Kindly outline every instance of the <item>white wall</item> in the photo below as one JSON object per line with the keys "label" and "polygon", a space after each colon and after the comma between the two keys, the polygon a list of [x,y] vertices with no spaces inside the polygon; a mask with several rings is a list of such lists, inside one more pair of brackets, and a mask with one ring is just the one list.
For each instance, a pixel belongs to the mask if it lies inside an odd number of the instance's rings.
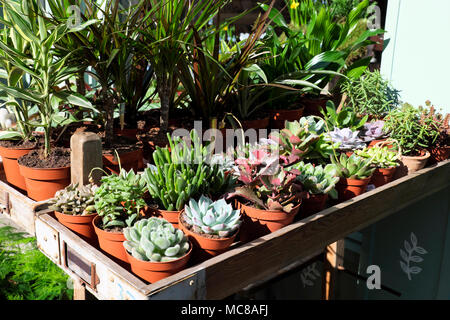
{"label": "white wall", "polygon": [[450,113],[450,0],[388,0],[388,8],[385,28],[387,32],[384,39],[391,39],[383,53],[381,65],[381,71],[385,77],[392,81],[393,86],[401,91],[401,99],[416,106],[423,104],[428,99],[437,107],[441,107],[446,113]]}

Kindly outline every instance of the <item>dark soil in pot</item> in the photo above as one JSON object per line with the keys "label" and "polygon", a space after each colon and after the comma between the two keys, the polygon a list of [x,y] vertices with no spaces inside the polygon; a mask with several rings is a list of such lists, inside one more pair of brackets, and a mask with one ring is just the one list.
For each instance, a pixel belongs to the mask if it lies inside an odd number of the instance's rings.
{"label": "dark soil in pot", "polygon": [[28,140],[29,141],[15,140],[0,140],[0,147],[2,147],[12,149],[25,149],[32,148],[36,147],[37,143],[36,141],[32,141]]}
{"label": "dark soil in pot", "polygon": [[36,168],[59,168],[66,167],[70,166],[70,149],[65,148],[61,147],[53,147],[48,157],[44,158],[43,153],[43,149],[37,149],[33,150],[27,154],[18,159],[19,164],[27,167]]}

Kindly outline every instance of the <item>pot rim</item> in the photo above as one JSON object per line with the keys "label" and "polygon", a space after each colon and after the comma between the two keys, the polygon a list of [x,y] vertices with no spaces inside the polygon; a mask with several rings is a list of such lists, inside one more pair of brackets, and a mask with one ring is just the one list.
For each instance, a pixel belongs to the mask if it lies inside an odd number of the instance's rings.
{"label": "pot rim", "polygon": [[402,155],[402,158],[409,160],[424,160],[430,157],[431,153],[429,151],[425,149],[421,149],[421,151],[425,151],[425,155],[421,156],[408,156]]}
{"label": "pot rim", "polygon": [[[134,260],[139,263],[145,264],[148,266],[154,265],[163,266],[167,266],[171,264],[174,264],[181,261],[182,259],[189,258],[187,257],[191,255],[193,249],[193,245],[191,241],[189,239],[188,241],[190,246],[188,252],[186,253],[182,256],[181,257],[171,261],[160,262],[156,262],[146,261],[140,260],[132,256],[124,246],[124,248],[128,258],[132,258],[131,260]],[[131,261],[130,262],[131,265]]]}

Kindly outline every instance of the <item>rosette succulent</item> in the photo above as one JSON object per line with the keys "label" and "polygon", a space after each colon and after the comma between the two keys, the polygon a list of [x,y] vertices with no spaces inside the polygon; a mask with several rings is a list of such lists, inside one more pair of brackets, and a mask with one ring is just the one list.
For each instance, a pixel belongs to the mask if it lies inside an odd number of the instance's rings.
{"label": "rosette succulent", "polygon": [[378,121],[366,123],[364,124],[364,128],[362,131],[362,137],[363,141],[368,142],[372,141],[372,140],[384,138],[386,134],[383,130],[384,125],[384,121],[380,120],[376,120]]}
{"label": "rosette succulent", "polygon": [[339,143],[339,150],[350,150],[361,149],[365,147],[366,145],[363,140],[359,139],[359,131],[353,131],[349,128],[342,128],[344,129],[335,128],[333,131],[329,132],[328,137],[333,143]]}
{"label": "rosette succulent", "polygon": [[94,203],[94,196],[95,192],[98,187],[92,184],[86,185],[79,188],[77,184],[71,184],[63,189],[56,192],[54,198],[49,200],[52,209],[61,213],[71,215],[89,215],[95,213],[96,211]]}
{"label": "rosette succulent", "polygon": [[362,150],[355,150],[355,154],[365,159],[369,159],[372,165],[379,168],[388,168],[395,167],[399,166],[399,161],[401,157],[401,154],[394,150],[390,149],[386,146],[383,147],[379,146],[375,146],[371,148],[366,148]]}
{"label": "rosette succulent", "polygon": [[343,152],[337,160],[333,157],[331,157],[332,164],[335,166],[337,174],[340,177],[350,179],[356,179],[358,180],[365,179],[371,176],[375,169],[371,165],[370,159],[365,159],[354,154],[349,157]]}
{"label": "rosette succulent", "polygon": [[296,169],[300,172],[296,179],[300,181],[305,191],[309,192],[311,194],[329,194],[332,198],[337,199],[338,194],[334,187],[339,180],[335,166],[331,164],[329,164],[324,167],[320,165],[314,166],[310,163],[299,162],[292,167]]}
{"label": "rosette succulent", "polygon": [[143,219],[135,223],[133,227],[128,227],[123,230],[126,241],[122,242],[125,248],[134,258],[145,261],[156,262],[166,262],[178,259],[185,255],[191,247],[186,236],[182,230],[174,228],[171,223],[161,218],[152,217],[147,219]]}
{"label": "rosette succulent", "polygon": [[229,237],[238,229],[241,223],[240,216],[240,210],[234,210],[231,204],[227,204],[225,200],[221,199],[217,201],[214,201],[209,198],[202,195],[197,203],[193,198],[185,206],[185,211],[183,217],[187,224],[193,227],[193,231],[200,234],[206,234],[217,235],[220,237]]}

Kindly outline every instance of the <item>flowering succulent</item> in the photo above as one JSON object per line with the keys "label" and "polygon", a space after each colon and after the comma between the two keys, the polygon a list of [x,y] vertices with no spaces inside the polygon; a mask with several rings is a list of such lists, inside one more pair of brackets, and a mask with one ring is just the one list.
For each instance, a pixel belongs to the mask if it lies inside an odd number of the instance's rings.
{"label": "flowering succulent", "polygon": [[334,187],[339,180],[335,166],[331,164],[329,164],[324,167],[320,165],[314,166],[310,163],[299,162],[292,167],[300,172],[296,179],[300,181],[305,191],[309,192],[311,194],[329,194],[332,198],[337,199],[337,192]]}
{"label": "flowering succulent", "polygon": [[75,215],[89,215],[95,213],[94,198],[95,191],[97,188],[97,186],[93,184],[85,185],[79,188],[77,184],[71,184],[64,189],[63,189],[56,192],[54,198],[50,199],[48,203],[51,203],[51,208],[56,211],[60,212],[64,214]]}
{"label": "flowering succulent", "polygon": [[370,159],[365,159],[354,154],[349,157],[343,152],[338,160],[333,157],[331,157],[332,164],[334,165],[338,176],[344,178],[361,180],[370,177],[375,169],[371,165]]}
{"label": "flowering succulent", "polygon": [[175,260],[183,256],[188,252],[190,245],[186,236],[182,230],[174,228],[172,224],[161,218],[152,217],[147,219],[143,219],[135,223],[133,227],[128,227],[123,230],[126,241],[122,242],[125,248],[134,258],[145,261],[156,262],[165,262]]}
{"label": "flowering succulent", "polygon": [[378,120],[374,122],[369,122],[364,124],[364,128],[362,131],[362,138],[365,142],[369,142],[373,140],[382,138],[386,136],[386,134],[383,130],[384,125],[384,121],[380,120]]}
{"label": "flowering succulent", "polygon": [[209,198],[202,195],[197,203],[193,198],[185,206],[185,211],[183,217],[186,223],[193,227],[193,231],[200,234],[208,234],[217,235],[220,237],[227,237],[233,234],[239,227],[241,222],[240,217],[240,210],[234,210],[230,203],[228,205],[224,199],[214,201]]}
{"label": "flowering succulent", "polygon": [[365,147],[366,145],[363,140],[358,137],[360,131],[353,131],[349,128],[342,128],[344,129],[335,128],[333,131],[329,132],[328,137],[326,137],[335,143],[339,143],[339,150],[350,150],[361,149]]}
{"label": "flowering succulent", "polygon": [[365,159],[369,159],[372,165],[379,168],[389,168],[399,166],[399,160],[402,155],[398,152],[388,148],[387,146],[382,147],[382,146],[375,145],[375,146],[371,148],[367,148],[360,150],[355,150],[355,154]]}

